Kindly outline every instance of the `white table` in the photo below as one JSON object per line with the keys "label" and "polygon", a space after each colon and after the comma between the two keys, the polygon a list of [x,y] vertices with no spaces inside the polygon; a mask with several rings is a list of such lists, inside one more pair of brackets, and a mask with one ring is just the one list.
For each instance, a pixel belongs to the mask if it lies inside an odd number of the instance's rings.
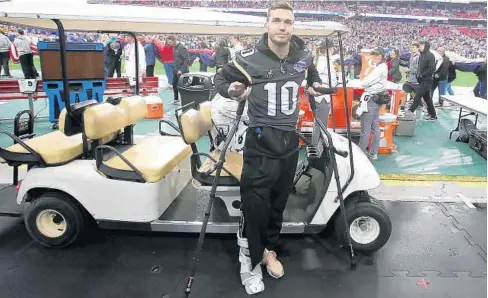
{"label": "white table", "polygon": [[[479,114],[487,116],[488,108],[488,101],[484,99],[479,97],[475,97],[474,95],[441,95],[442,100],[447,101],[459,106],[460,108],[458,119],[458,124],[456,128],[450,134],[449,138],[451,138],[453,132],[459,131],[459,125],[461,119],[470,115],[475,115],[475,127],[477,124]],[[470,111],[469,113],[462,114],[463,109]]]}

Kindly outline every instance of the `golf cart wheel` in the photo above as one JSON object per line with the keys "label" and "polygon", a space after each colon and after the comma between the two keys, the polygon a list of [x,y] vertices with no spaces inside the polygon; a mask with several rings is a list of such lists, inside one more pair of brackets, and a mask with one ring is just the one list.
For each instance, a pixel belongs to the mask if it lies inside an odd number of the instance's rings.
{"label": "golf cart wheel", "polygon": [[344,213],[339,213],[335,221],[335,227],[336,233],[339,239],[345,246],[349,246],[345,229],[349,229],[352,243],[354,249],[360,252],[369,253],[374,252],[382,248],[386,243],[390,237],[392,229],[391,220],[383,207],[373,202],[362,201],[358,201],[346,206],[347,223],[348,221],[350,227],[345,227],[344,218]]}
{"label": "golf cart wheel", "polygon": [[84,222],[83,212],[79,208],[66,194],[50,192],[43,195],[31,203],[26,212],[24,221],[28,232],[33,239],[40,244],[47,247],[58,248],[66,247],[71,244],[79,237],[83,230]]}

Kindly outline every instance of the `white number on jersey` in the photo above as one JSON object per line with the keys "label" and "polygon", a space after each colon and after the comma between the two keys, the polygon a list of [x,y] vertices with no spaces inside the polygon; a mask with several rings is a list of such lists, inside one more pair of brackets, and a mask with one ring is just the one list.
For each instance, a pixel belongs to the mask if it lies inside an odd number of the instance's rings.
{"label": "white number on jersey", "polygon": [[287,81],[280,89],[279,95],[276,90],[277,83],[268,83],[264,85],[264,89],[267,91],[268,97],[268,116],[275,116],[278,108],[277,100],[277,96],[279,96],[281,104],[280,108],[280,112],[286,115],[292,115],[295,111],[297,107],[297,97],[300,86],[294,81]]}

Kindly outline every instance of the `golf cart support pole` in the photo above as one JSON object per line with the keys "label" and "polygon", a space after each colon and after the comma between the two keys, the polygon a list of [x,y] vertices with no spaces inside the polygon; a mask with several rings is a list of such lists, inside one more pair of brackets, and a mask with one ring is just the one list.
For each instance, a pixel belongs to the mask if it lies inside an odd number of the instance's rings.
{"label": "golf cart support pole", "polygon": [[[342,188],[340,184],[340,180],[335,153],[345,158],[348,156],[347,152],[339,151],[333,144],[332,137],[325,126],[321,120],[316,118],[316,122],[319,126],[321,131],[326,135],[328,144],[324,144],[324,149],[326,148],[331,151],[330,158],[334,173],[334,177],[336,181],[336,185],[338,193],[337,197],[338,197],[340,205],[340,212],[344,214],[345,229],[346,237],[349,247],[350,259],[350,263],[351,269],[356,269],[356,264],[355,255],[349,231],[349,225],[346,214],[346,210],[344,202],[343,192]],[[310,106],[314,115],[316,115],[316,105],[314,96],[309,95],[309,100]],[[317,91],[321,93],[330,93],[326,91],[329,89],[331,88],[313,88]],[[322,134],[321,133],[321,138],[324,142]]]}
{"label": "golf cart support pole", "polygon": [[75,120],[79,123],[81,123],[81,118],[76,116],[72,110],[70,101],[69,80],[67,74],[66,51],[66,39],[64,27],[62,23],[59,19],[53,19],[58,29],[60,52],[61,75],[63,80],[63,100],[68,114],[71,120]]}
{"label": "golf cart support pole", "polygon": [[[224,164],[228,146],[233,139],[234,134],[237,132],[238,126],[245,107],[245,99],[244,101],[239,102],[236,114],[236,118],[234,124],[229,132],[223,147],[222,152],[220,156],[216,165],[216,174],[212,184],[212,187],[210,193],[208,205],[205,214],[197,245],[192,262],[192,267],[189,275],[187,280],[187,284],[185,290],[186,297],[190,297],[189,296],[195,275],[196,268],[199,258],[201,252],[203,247],[203,242],[210,214],[215,197],[216,189],[218,185],[218,181]],[[231,91],[229,95],[233,96],[234,93]]]}
{"label": "golf cart support pole", "polygon": [[[354,169],[354,165],[352,145],[350,126],[349,118],[348,101],[346,78],[344,70],[344,54],[342,50],[343,49],[342,36],[340,32],[337,33],[338,37],[339,47],[340,58],[341,72],[343,85],[344,97],[344,104],[346,116],[346,122],[347,134],[349,149],[349,155],[350,161],[351,173],[348,179],[342,188],[341,193],[345,191],[351,182],[353,178],[355,173]],[[337,196],[335,200],[336,203],[339,199]]]}
{"label": "golf cart support pole", "polygon": [[[329,48],[328,44],[329,40],[326,36],[325,42],[326,44],[326,58],[328,69],[328,83],[330,88],[336,87],[332,85],[331,72],[330,67],[331,69],[330,61]],[[334,133],[336,130],[335,124],[336,125],[334,112],[333,108],[333,104],[332,95],[331,96],[330,105],[331,109],[331,113],[333,128]]]}

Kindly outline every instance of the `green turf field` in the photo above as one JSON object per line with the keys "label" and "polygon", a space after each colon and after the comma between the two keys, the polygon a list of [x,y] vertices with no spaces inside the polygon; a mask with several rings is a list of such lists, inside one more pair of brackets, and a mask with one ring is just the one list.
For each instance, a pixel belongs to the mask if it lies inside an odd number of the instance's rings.
{"label": "green turf field", "polygon": [[[477,77],[473,73],[463,72],[457,71],[457,79],[453,82],[452,86],[470,87],[474,87],[477,82]],[[155,69],[155,75],[164,75],[165,73],[163,65],[157,61]],[[190,71],[199,71],[199,62],[192,64]],[[20,64],[16,64],[10,63],[10,70],[20,70]],[[39,59],[39,57],[35,57],[35,65],[38,70],[41,70]],[[208,68],[209,72],[215,71],[215,68]],[[405,81],[405,75],[403,72],[403,78]],[[123,71],[123,64],[122,66],[122,73]],[[122,64],[125,62],[123,60]]]}

